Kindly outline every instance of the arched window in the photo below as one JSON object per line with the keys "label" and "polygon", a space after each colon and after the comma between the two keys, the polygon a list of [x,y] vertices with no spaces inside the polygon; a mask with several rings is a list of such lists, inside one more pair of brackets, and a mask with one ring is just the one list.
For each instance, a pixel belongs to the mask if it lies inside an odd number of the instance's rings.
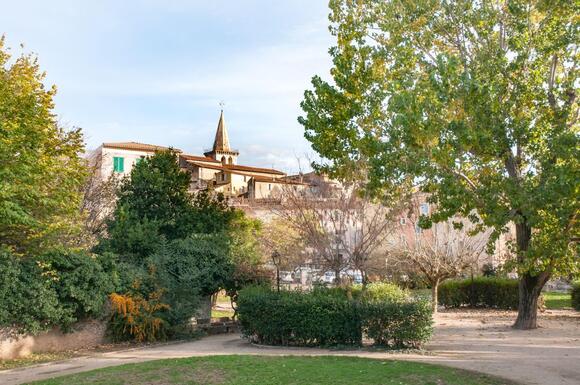
{"label": "arched window", "polygon": [[221,159],[221,163],[225,165],[226,164],[226,160],[225,156],[222,156]]}
{"label": "arched window", "polygon": [[233,164],[233,160],[231,156],[230,156],[228,160],[228,164],[231,164],[229,165]]}

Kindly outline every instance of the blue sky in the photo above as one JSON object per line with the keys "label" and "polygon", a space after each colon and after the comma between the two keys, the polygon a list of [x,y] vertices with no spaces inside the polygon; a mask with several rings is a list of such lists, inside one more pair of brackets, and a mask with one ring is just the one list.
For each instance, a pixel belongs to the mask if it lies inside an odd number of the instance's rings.
{"label": "blue sky", "polygon": [[301,113],[299,105],[305,88],[310,87],[310,79],[315,73],[327,77],[331,62],[327,49],[334,43],[328,31],[327,2],[322,0],[253,1],[249,0],[164,1],[160,0],[126,1],[31,1],[7,1],[0,13],[0,30],[14,54],[20,52],[19,44],[24,44],[24,51],[38,54],[41,66],[47,73],[47,83],[57,85],[56,111],[65,127],[79,126],[84,130],[88,147],[93,148],[106,141],[137,141],[177,147],[196,154],[211,146],[219,115],[219,101],[225,101],[225,116],[232,146],[241,151],[239,163],[297,171],[296,157],[305,158],[314,156],[296,119]]}

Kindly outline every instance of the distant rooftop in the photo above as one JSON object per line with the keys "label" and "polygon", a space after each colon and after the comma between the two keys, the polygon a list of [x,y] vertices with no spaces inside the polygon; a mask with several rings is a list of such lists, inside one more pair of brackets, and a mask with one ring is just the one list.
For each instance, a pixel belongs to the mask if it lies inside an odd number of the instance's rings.
{"label": "distant rooftop", "polygon": [[[142,143],[136,142],[121,142],[107,143],[103,143],[103,147],[108,148],[122,149],[131,150],[144,151],[151,152],[169,150],[171,147],[167,147]],[[172,148],[175,152],[181,153],[182,151],[180,149]]]}

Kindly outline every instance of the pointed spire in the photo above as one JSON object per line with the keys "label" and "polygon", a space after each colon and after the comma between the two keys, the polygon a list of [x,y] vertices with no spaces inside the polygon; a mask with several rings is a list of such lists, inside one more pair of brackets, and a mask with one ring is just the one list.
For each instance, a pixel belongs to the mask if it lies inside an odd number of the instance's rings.
{"label": "pointed spire", "polygon": [[229,143],[228,133],[227,132],[224,119],[223,109],[222,108],[220,115],[215,138],[213,146],[213,151],[216,152],[216,151],[225,152],[231,151]]}

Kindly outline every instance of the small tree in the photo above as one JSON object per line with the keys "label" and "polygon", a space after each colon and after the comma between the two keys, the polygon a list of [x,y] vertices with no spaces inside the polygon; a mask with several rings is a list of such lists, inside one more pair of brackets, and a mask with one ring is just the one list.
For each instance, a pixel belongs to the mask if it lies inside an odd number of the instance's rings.
{"label": "small tree", "polygon": [[400,238],[395,247],[399,265],[406,271],[418,274],[431,288],[433,313],[437,312],[438,302],[438,286],[445,280],[456,277],[469,270],[476,268],[481,256],[484,254],[490,231],[484,233],[470,234],[466,223],[449,221],[434,224],[428,229],[421,228],[420,222],[422,217],[421,208],[429,207],[427,203],[420,203],[420,197],[416,196],[412,198],[404,224],[400,222]]}
{"label": "small tree", "polygon": [[345,186],[341,184],[320,180],[316,187],[301,190],[285,187],[282,193],[281,206],[274,209],[277,216],[285,221],[302,239],[305,246],[312,251],[314,262],[335,272],[335,279],[338,283],[342,270],[349,269],[362,273],[363,283],[367,282],[367,272],[371,259],[375,253],[380,251],[388,236],[394,227],[387,208],[360,197],[360,191],[354,186]]}
{"label": "small tree", "polygon": [[141,260],[154,252],[166,241],[185,238],[193,234],[213,234],[227,231],[239,214],[233,208],[229,207],[221,195],[215,195],[208,192],[201,192],[193,194],[188,191],[191,177],[188,171],[180,169],[175,151],[159,151],[135,165],[129,178],[123,180],[117,194],[116,206],[107,226],[107,237],[102,239],[100,248],[112,251],[129,260]]}
{"label": "small tree", "polygon": [[278,253],[281,262],[280,267],[285,270],[291,270],[303,264],[307,258],[305,251],[306,247],[300,235],[292,225],[282,218],[277,217],[265,223],[260,234],[259,240],[264,262],[268,262],[273,253]]}
{"label": "small tree", "polygon": [[82,237],[78,243],[91,247],[95,245],[99,239],[106,235],[107,226],[107,222],[112,214],[116,204],[117,192],[120,182],[119,178],[114,174],[104,179],[100,174],[101,164],[101,157],[95,157],[96,161],[89,160],[89,174],[82,188],[82,199],[80,209],[84,223]]}

